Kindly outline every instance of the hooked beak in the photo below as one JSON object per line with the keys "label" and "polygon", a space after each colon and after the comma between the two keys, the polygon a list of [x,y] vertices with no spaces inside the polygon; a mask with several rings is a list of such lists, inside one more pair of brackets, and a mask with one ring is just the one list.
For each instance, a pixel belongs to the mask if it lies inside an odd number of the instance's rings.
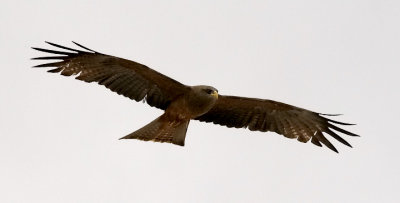
{"label": "hooked beak", "polygon": [[214,90],[211,94],[211,96],[216,97],[214,98],[218,98],[218,92]]}

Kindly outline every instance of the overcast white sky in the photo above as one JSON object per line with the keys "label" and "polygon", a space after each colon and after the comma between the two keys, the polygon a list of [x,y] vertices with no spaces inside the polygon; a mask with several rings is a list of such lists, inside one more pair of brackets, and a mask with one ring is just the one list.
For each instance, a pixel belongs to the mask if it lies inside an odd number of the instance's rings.
{"label": "overcast white sky", "polygon": [[[259,202],[399,202],[400,175],[399,156],[399,126],[400,2],[395,0],[345,0],[331,1],[309,0],[228,1],[128,1],[57,2],[53,1],[6,1],[0,6],[0,65],[1,69],[0,92],[0,202]],[[319,148],[310,143],[304,144],[273,133],[252,132],[244,129],[233,129],[194,121],[190,123],[184,148],[169,144],[117,139],[140,128],[161,114],[160,110],[129,100],[95,84],[90,84],[29,67],[39,64],[29,59],[43,54],[30,49],[31,46],[49,48],[44,40],[70,46],[73,40],[97,51],[137,61],[188,85],[208,84],[217,88],[221,94],[273,99],[319,112],[345,114],[335,119],[359,124],[345,128],[362,136],[358,138],[343,135],[355,148],[349,148],[331,139],[341,153],[337,154],[325,148]]]}

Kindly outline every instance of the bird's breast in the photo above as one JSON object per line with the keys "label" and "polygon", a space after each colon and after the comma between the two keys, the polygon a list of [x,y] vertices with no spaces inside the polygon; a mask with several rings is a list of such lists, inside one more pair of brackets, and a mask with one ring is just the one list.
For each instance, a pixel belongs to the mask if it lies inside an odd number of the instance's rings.
{"label": "bird's breast", "polygon": [[206,113],[215,105],[216,101],[216,99],[194,97],[189,95],[185,95],[181,97],[180,97],[172,102],[166,110],[167,115],[175,116],[181,118],[193,119]]}

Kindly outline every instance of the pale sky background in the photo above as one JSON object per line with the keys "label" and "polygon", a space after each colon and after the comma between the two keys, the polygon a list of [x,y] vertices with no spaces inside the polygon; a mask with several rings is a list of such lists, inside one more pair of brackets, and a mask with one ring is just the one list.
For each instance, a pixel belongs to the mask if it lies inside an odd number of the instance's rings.
{"label": "pale sky background", "polygon": [[[309,0],[233,1],[119,1],[3,1],[0,8],[0,65],[2,78],[0,82],[0,202],[256,202],[399,202],[400,176],[399,122],[400,24],[400,0],[343,0],[331,1]],[[30,67],[41,63],[28,59],[46,55],[29,48],[36,47],[51,48],[43,41],[49,41],[73,47],[72,40],[100,52],[140,62],[185,84],[191,85],[206,84],[216,87],[221,94],[263,98],[276,100],[323,113],[344,113],[336,120],[359,124],[345,128],[362,137],[342,136],[354,146],[349,148],[330,138],[340,153],[336,154],[325,147],[319,148],[310,143],[304,144],[273,133],[252,132],[244,129],[229,129],[225,127],[192,121],[189,126],[185,147],[142,141],[117,139],[138,129],[160,115],[162,111],[120,96],[99,85],[86,83]]]}

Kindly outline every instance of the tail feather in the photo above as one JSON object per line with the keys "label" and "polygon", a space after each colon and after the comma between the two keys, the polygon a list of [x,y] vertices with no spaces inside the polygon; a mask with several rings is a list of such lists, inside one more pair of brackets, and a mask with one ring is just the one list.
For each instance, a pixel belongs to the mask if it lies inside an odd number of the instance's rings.
{"label": "tail feather", "polygon": [[145,141],[166,142],[176,144],[184,147],[184,143],[188,125],[190,120],[171,120],[167,119],[164,115],[162,115],[145,126],[134,132],[124,137],[119,139],[137,139]]}

